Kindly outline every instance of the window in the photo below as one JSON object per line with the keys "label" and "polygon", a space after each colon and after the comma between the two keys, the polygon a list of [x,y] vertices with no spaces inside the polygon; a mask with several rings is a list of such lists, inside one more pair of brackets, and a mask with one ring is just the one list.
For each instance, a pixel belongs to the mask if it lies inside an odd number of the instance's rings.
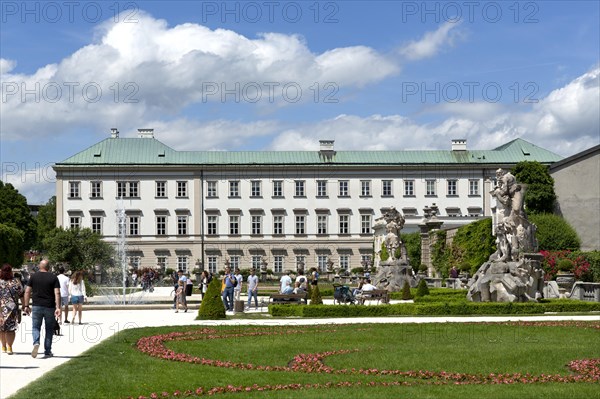
{"label": "window", "polygon": [[251,218],[251,231],[253,235],[258,235],[262,234],[262,227],[261,229],[262,223],[262,216],[258,215],[252,215]]}
{"label": "window", "polygon": [[187,228],[188,216],[182,215],[178,216],[177,217],[177,227],[178,235],[187,235],[188,233]]}
{"label": "window", "polygon": [[361,266],[368,265],[370,265],[366,267],[370,267],[371,257],[370,255],[362,254],[361,257]]}
{"label": "window", "polygon": [[207,235],[217,235],[217,224],[218,220],[216,215],[210,215],[208,216],[207,217]]}
{"label": "window", "polygon": [[348,271],[350,266],[350,256],[348,255],[340,255],[340,269]]}
{"label": "window", "polygon": [[392,188],[392,180],[383,180],[382,183],[382,196],[386,197],[390,197],[393,195]]}
{"label": "window", "polygon": [[317,260],[317,262],[318,268],[320,272],[326,272],[327,270],[327,261],[328,257],[325,255],[318,255]]}
{"label": "window", "polygon": [[128,219],[128,235],[131,236],[135,236],[139,235],[139,231],[140,217],[138,216],[129,216]]}
{"label": "window", "polygon": [[157,266],[161,267],[166,269],[167,265],[167,257],[165,256],[157,256]]}
{"label": "window", "polygon": [[305,215],[296,215],[295,220],[295,234],[300,235],[306,234],[305,229],[305,222],[306,218]]}
{"label": "window", "polygon": [[187,181],[177,181],[177,198],[184,198],[188,197],[187,188]]}
{"label": "window", "polygon": [[217,181],[207,181],[207,192],[206,197],[211,198],[216,198],[218,197],[217,192]]}
{"label": "window", "polygon": [[328,216],[326,215],[318,215],[317,218],[317,234],[327,234]]}
{"label": "window", "polygon": [[362,182],[361,180],[361,196],[366,197],[371,196],[371,181],[367,180],[363,180]]}
{"label": "window", "polygon": [[140,256],[130,256],[129,259],[129,263],[134,269],[138,269],[139,268],[141,264],[141,260]]}
{"label": "window", "polygon": [[232,235],[239,235],[239,216],[237,215],[230,215],[229,218],[229,234]]}
{"label": "window", "polygon": [[69,181],[69,198],[80,198],[80,182],[71,181],[70,183]]}
{"label": "window", "polygon": [[81,227],[81,217],[79,216],[70,216],[70,228],[73,229],[77,229]]}
{"label": "window", "polygon": [[251,181],[251,197],[261,197],[261,181]]}
{"label": "window", "polygon": [[229,181],[229,197],[239,197],[239,181]]}
{"label": "window", "polygon": [[262,256],[258,255],[253,255],[251,259],[251,262],[252,268],[257,269],[255,270],[260,271],[262,259]]}
{"label": "window", "polygon": [[166,235],[167,233],[167,217],[165,216],[157,216],[156,219],[156,235]]}
{"label": "window", "polygon": [[128,193],[130,198],[138,198],[139,196],[139,182],[129,182],[129,188]]}
{"label": "window", "polygon": [[327,195],[327,182],[323,180],[318,180],[317,183],[317,196],[320,197],[326,197]]}
{"label": "window", "polygon": [[474,180],[469,180],[469,195],[472,196],[479,196],[479,180],[476,180],[472,179]]}
{"label": "window", "polygon": [[296,269],[297,271],[304,270],[306,266],[305,258],[307,258],[303,255],[297,255],[296,258]]}
{"label": "window", "polygon": [[415,195],[414,190],[414,180],[405,180],[404,183],[404,196],[413,196]]}
{"label": "window", "polygon": [[371,215],[361,215],[361,234],[371,234],[371,226],[372,224],[371,219]]}
{"label": "window", "polygon": [[93,181],[91,182],[90,193],[90,198],[102,198],[102,186],[100,181]]}
{"label": "window", "polygon": [[273,183],[273,197],[283,197],[283,181],[279,180],[274,180]]}
{"label": "window", "polygon": [[426,180],[426,196],[436,196],[436,180]]}
{"label": "window", "polygon": [[135,182],[117,181],[117,198],[139,198],[139,182]]}
{"label": "window", "polygon": [[298,197],[304,197],[305,195],[305,181],[303,180],[296,180],[295,183],[295,196]]}
{"label": "window", "polygon": [[182,270],[184,274],[187,273],[188,269],[188,257],[186,256],[178,256],[177,259],[177,268],[178,270]]}
{"label": "window", "polygon": [[156,181],[155,184],[155,197],[158,198],[167,198],[166,188],[167,186],[167,182],[165,181]]}
{"label": "window", "polygon": [[102,217],[96,216],[92,216],[91,219],[91,230],[95,233],[102,234]]}
{"label": "window", "polygon": [[339,234],[349,234],[349,215],[339,215]]}
{"label": "window", "polygon": [[215,256],[209,256],[207,257],[208,271],[212,274],[216,274],[217,272],[217,257]]}
{"label": "window", "polygon": [[273,264],[274,266],[274,272],[277,273],[281,273],[283,272],[284,258],[282,255],[275,255]]}
{"label": "window", "polygon": [[273,234],[276,235],[283,235],[284,231],[283,226],[284,220],[283,216],[279,215],[275,215],[274,217],[273,215]]}
{"label": "window", "polygon": [[348,197],[349,195],[349,181],[345,180],[340,180],[339,183],[339,194],[337,194],[341,197]]}
{"label": "window", "polygon": [[234,255],[230,257],[229,267],[230,265],[231,270],[235,271],[236,268],[239,268],[240,264],[240,256],[236,255]]}
{"label": "window", "polygon": [[457,194],[457,180],[448,180],[447,183],[447,195],[450,196],[456,196]]}

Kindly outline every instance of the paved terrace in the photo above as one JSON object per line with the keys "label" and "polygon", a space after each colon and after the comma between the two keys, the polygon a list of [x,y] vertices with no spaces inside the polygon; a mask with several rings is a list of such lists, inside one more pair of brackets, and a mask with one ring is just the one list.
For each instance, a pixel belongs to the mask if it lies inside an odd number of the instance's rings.
{"label": "paved terrace", "polygon": [[435,323],[460,322],[548,321],[563,320],[600,321],[600,314],[579,316],[567,315],[480,317],[400,317],[366,318],[314,319],[273,319],[268,316],[265,308],[261,311],[252,309],[250,312],[263,314],[265,318],[247,319],[231,319],[220,321],[195,321],[199,297],[192,297],[190,309],[187,313],[180,312],[175,314],[169,305],[171,288],[161,286],[152,293],[144,293],[144,298],[138,298],[143,304],[127,306],[109,305],[99,305],[109,299],[98,297],[90,298],[90,304],[84,305],[83,324],[66,324],[62,326],[62,336],[55,337],[52,349],[55,356],[45,360],[43,353],[43,335],[39,356],[34,359],[30,354],[32,348],[31,317],[23,317],[13,348],[15,355],[0,354],[0,398],[5,399],[59,365],[79,356],[98,343],[124,329],[142,327],[198,325],[210,326],[221,325],[298,325],[368,323]]}

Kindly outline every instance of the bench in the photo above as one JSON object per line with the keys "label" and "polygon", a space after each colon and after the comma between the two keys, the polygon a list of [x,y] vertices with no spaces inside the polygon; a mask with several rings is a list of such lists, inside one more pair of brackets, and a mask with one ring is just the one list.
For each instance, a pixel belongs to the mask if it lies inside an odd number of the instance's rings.
{"label": "bench", "polygon": [[371,301],[373,300],[377,300],[377,304],[382,303],[389,304],[389,294],[387,290],[373,290],[371,291],[367,291],[360,293],[356,296],[359,304],[364,305],[367,300]]}
{"label": "bench", "polygon": [[303,304],[307,304],[307,292],[302,294],[271,294],[269,299],[271,304],[297,304],[301,305]]}

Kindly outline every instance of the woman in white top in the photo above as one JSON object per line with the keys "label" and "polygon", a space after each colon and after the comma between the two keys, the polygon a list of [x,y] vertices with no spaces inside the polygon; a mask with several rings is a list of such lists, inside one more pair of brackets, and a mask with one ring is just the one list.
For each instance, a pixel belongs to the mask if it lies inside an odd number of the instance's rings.
{"label": "woman in white top", "polygon": [[73,273],[68,285],[69,295],[71,296],[71,300],[73,307],[73,316],[72,323],[76,322],[75,321],[75,314],[78,314],[79,323],[81,326],[82,312],[82,308],[84,300],[86,295],[83,271],[80,270]]}

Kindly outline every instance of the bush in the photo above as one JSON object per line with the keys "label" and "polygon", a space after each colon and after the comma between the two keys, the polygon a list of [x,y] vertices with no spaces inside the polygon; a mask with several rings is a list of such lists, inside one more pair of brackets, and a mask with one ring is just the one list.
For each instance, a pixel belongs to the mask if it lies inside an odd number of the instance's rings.
{"label": "bush", "polygon": [[429,289],[425,280],[426,279],[421,279],[417,287],[416,297],[422,297],[430,294],[429,291]]}
{"label": "bush", "polygon": [[311,305],[322,305],[323,303],[321,295],[318,284],[312,287],[311,288],[310,306]]}
{"label": "bush", "polygon": [[574,263],[569,259],[564,258],[560,260],[557,265],[557,270],[565,272],[569,272],[573,271],[574,265]]}
{"label": "bush", "polygon": [[405,279],[402,291],[402,299],[405,300],[409,300],[413,298],[413,295],[411,294],[409,282],[406,280]]}
{"label": "bush", "polygon": [[569,223],[559,216],[551,214],[541,214],[537,215],[530,215],[529,220],[537,226],[536,238],[537,238],[539,250],[552,251],[566,250],[575,251],[580,249],[580,240],[576,232],[569,224]]}
{"label": "bush", "polygon": [[421,237],[419,232],[413,232],[415,233],[401,234],[401,239],[404,244],[405,245],[410,264],[415,270],[418,269],[421,263]]}
{"label": "bush", "polygon": [[[562,261],[566,261],[563,267],[566,267],[568,261],[571,265],[570,271],[572,271],[576,278],[585,281],[593,281],[593,271],[589,261],[588,262],[586,253],[577,251],[578,252],[564,251],[540,251],[544,258],[543,261],[542,266],[546,274],[545,277],[546,280],[552,280],[556,275],[559,270],[559,265]],[[593,255],[589,257],[593,262]]]}
{"label": "bush", "polygon": [[549,312],[585,312],[600,311],[600,303],[570,300],[553,300],[543,303],[535,303],[531,302],[525,303],[480,303],[464,301],[427,303],[412,304],[408,303],[391,305],[359,306],[324,305],[312,306],[269,305],[269,313],[275,317],[372,317],[425,315],[429,316],[446,315],[497,315],[520,314],[543,314]]}
{"label": "bush", "polygon": [[589,274],[590,280],[596,282],[600,282],[600,251],[592,251],[590,252],[583,252],[581,253],[585,258],[588,262],[590,266]]}
{"label": "bush", "polygon": [[224,306],[221,295],[221,282],[218,278],[213,278],[207,289],[206,293],[199,309],[197,319],[202,320],[211,320],[226,319],[225,307]]}

